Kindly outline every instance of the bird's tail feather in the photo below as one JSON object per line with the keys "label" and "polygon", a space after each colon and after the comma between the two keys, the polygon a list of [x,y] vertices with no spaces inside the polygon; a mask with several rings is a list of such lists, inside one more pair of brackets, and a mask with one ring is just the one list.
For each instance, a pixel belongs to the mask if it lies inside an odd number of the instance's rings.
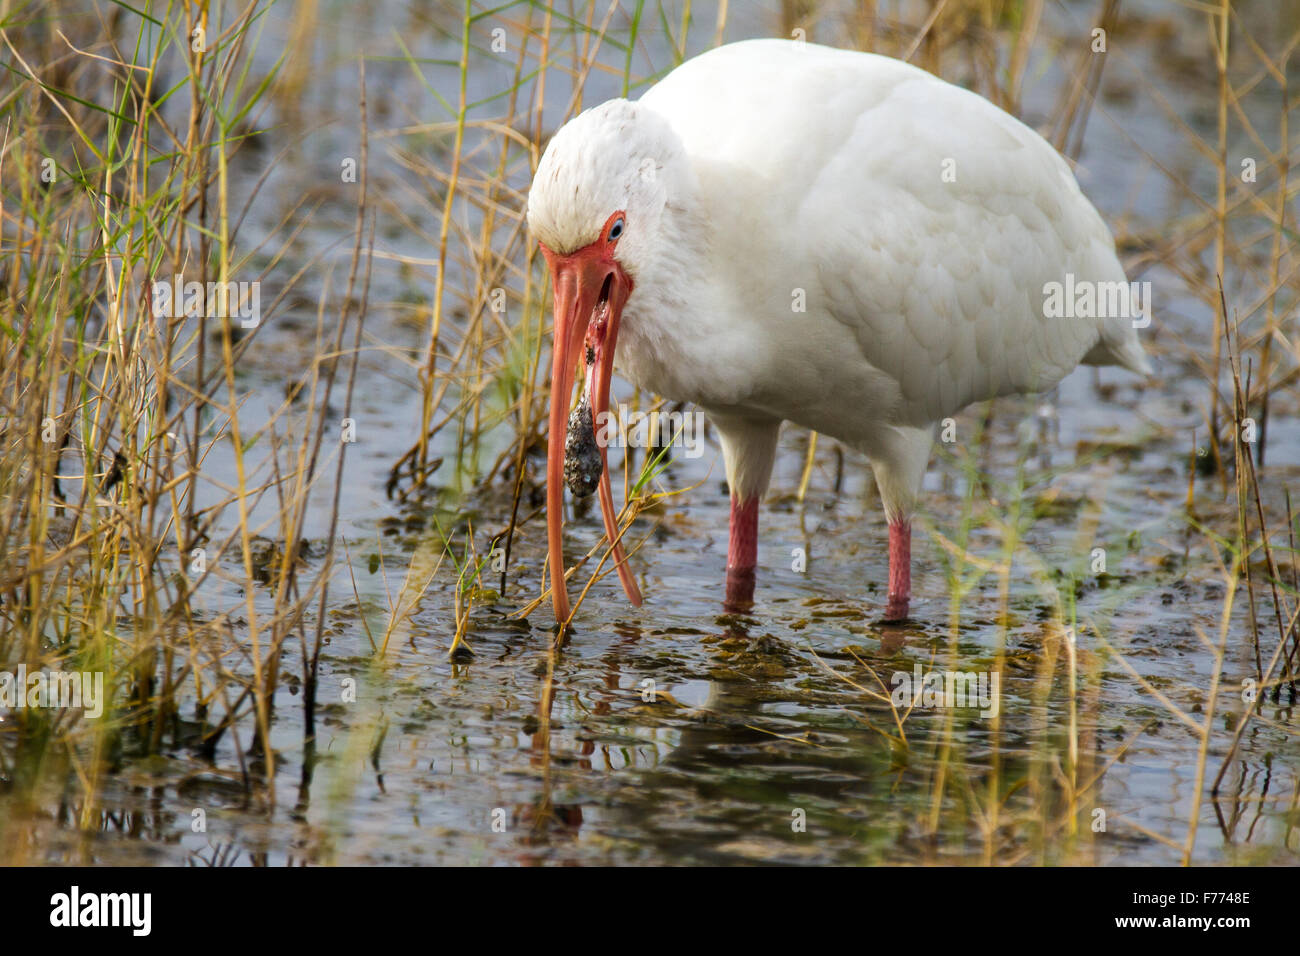
{"label": "bird's tail feather", "polygon": [[1145,377],[1153,374],[1152,366],[1136,335],[1131,329],[1124,329],[1120,334],[1112,336],[1103,335],[1096,345],[1084,356],[1082,363],[1090,365],[1118,365]]}

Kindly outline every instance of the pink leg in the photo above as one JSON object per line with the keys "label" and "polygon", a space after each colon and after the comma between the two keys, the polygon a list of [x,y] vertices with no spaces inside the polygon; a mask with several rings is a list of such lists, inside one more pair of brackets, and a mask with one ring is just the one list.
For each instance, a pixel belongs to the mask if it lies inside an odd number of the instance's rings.
{"label": "pink leg", "polygon": [[911,534],[910,521],[900,519],[889,521],[889,583],[887,607],[884,620],[892,622],[903,621],[908,617],[910,594],[910,550]]}
{"label": "pink leg", "polygon": [[726,606],[730,609],[739,608],[752,603],[755,584],[755,571],[757,552],[757,531],[759,500],[757,496],[741,502],[733,493],[731,498],[730,527],[726,584]]}

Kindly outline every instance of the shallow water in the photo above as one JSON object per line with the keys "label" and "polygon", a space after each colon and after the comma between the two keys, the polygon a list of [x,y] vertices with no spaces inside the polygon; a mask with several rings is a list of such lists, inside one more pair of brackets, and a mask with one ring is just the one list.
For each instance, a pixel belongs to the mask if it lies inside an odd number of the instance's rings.
{"label": "shallow water", "polygon": [[[1197,739],[1105,649],[1117,650],[1152,688],[1203,721],[1214,663],[1197,629],[1217,641],[1226,588],[1204,535],[1190,531],[1183,504],[1193,429],[1200,429],[1206,387],[1167,345],[1181,336],[1205,341],[1211,316],[1158,269],[1151,278],[1161,318],[1150,341],[1165,355],[1151,384],[1114,370],[1075,372],[1054,397],[1056,429],[1042,427],[1037,398],[999,401],[978,444],[980,409],[957,420],[960,440],[935,454],[914,539],[914,624],[878,626],[886,577],[886,529],[866,462],[823,437],[807,496],[795,502],[808,433],[788,426],[769,501],[762,511],[758,592],[752,610],[733,615],[722,608],[727,502],[720,453],[711,439],[698,460],[677,457],[659,484],[687,489],[641,520],[631,537],[647,539],[633,561],[647,602],[633,609],[612,576],[594,586],[562,651],[551,650],[550,609],[513,615],[537,594],[545,554],[545,525],[536,518],[519,529],[508,588],[495,605],[475,609],[467,637],[472,657],[449,660],[454,581],[437,578],[383,655],[374,654],[361,619],[382,633],[389,594],[436,533],[431,521],[494,531],[507,524],[510,487],[440,492],[434,502],[396,506],[382,491],[392,460],[408,445],[419,420],[415,372],[384,350],[363,356],[357,415],[361,440],[349,452],[339,533],[347,540],[356,581],[335,577],[319,710],[317,754],[305,763],[299,698],[287,687],[277,701],[275,795],[245,793],[237,759],[227,743],[211,765],[179,747],[151,759],[127,760],[100,793],[100,828],[78,832],[66,796],[52,784],[26,817],[31,861],[138,863],[747,863],[1047,862],[1133,864],[1178,862],[1198,786]],[[1167,46],[1197,49],[1202,24],[1186,10],[1143,3],[1140,29],[1107,80],[1080,159],[1080,182],[1111,221],[1122,215],[1130,231],[1160,230],[1181,202],[1132,146],[1158,156],[1187,152],[1169,118],[1144,97],[1123,95],[1132,70],[1148,70],[1182,115],[1201,118],[1215,78],[1176,73]],[[418,57],[455,59],[455,39],[440,37],[417,9],[391,2],[363,16],[350,8],[330,11],[296,156],[269,177],[253,228],[270,229],[300,197],[314,167],[321,183],[337,180],[332,160],[350,147],[355,50],[394,54],[393,24]],[[1294,863],[1300,849],[1300,782],[1293,710],[1267,705],[1227,771],[1220,800],[1202,799],[1193,861]],[[249,424],[279,401],[286,369],[306,366],[315,296],[329,282],[337,293],[351,230],[350,198],[319,190],[324,203],[293,255],[298,263],[334,248],[283,313],[274,317],[241,371],[251,392]],[[873,695],[899,671],[997,672],[1001,685],[996,720],[974,707],[915,708],[900,731],[889,705]],[[428,271],[377,260],[368,332],[378,343],[418,350],[425,340],[401,302],[429,290]],[[1240,682],[1255,673],[1245,598],[1236,601],[1207,768],[1213,777],[1243,706]],[[437,114],[407,66],[376,59],[366,67],[376,131]],[[1271,432],[1266,496],[1273,508],[1300,471],[1295,395],[1278,395]],[[1048,118],[1060,80],[1058,59],[1043,54],[1030,72],[1024,114],[1032,125]],[[373,175],[391,205],[418,184],[372,141]],[[736,4],[727,39],[775,33],[771,4]],[[972,561],[953,569],[951,542],[996,563],[1015,525],[1015,559],[1007,582]],[[410,229],[380,225],[379,252],[430,259]],[[1197,511],[1222,530],[1234,527],[1216,479],[1204,479]],[[1042,29],[1058,39],[1088,23],[1084,6],[1052,7]],[[600,541],[594,509],[567,525],[570,557]],[[216,582],[205,597],[215,611],[241,604],[239,581]],[[472,75],[485,92],[510,82],[487,57]],[[290,26],[274,7],[262,41],[269,56]],[[618,78],[594,76],[587,102],[618,93]],[[329,525],[324,495],[307,532],[318,539]],[[663,37],[647,27],[646,54],[662,65]],[[243,185],[250,188],[271,148],[247,160]],[[1093,548],[1106,548],[1107,575],[1088,573]],[[989,478],[972,488],[964,463],[973,461]],[[1100,781],[1071,803],[1069,782]],[[343,681],[356,680],[356,702],[342,702]],[[501,449],[490,435],[480,459],[489,463]],[[1055,621],[1077,619],[1075,644]],[[1150,25],[1173,22],[1174,41]]]}

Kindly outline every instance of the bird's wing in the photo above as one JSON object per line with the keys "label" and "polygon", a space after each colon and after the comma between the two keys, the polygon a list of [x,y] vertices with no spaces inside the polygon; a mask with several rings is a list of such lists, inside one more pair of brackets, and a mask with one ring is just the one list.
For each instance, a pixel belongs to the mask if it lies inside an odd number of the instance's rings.
{"label": "bird's wing", "polygon": [[[720,48],[685,64],[650,91],[642,101],[669,118],[697,167],[703,195],[730,251],[718,267],[740,269],[732,278],[781,307],[788,328],[790,287],[807,290],[806,340],[822,346],[847,332],[866,362],[896,382],[895,424],[923,425],[985,397],[1050,388],[1103,340],[1112,340],[1117,350],[1135,336],[1131,328],[1111,320],[1044,317],[1044,287],[1073,273],[1074,280],[1125,282],[1109,231],[1056,151],[1033,131],[980,97],[891,58],[781,41],[750,41]],[[762,321],[763,306],[751,301],[756,321]]]}

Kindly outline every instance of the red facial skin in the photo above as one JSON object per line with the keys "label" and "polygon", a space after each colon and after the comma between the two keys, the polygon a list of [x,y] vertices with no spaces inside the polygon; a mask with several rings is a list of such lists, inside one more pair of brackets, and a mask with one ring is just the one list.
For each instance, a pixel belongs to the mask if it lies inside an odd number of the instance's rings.
{"label": "red facial skin", "polygon": [[[547,465],[547,518],[548,550],[553,603],[557,622],[566,626],[572,612],[566,589],[562,541],[563,517],[563,465],[567,420],[574,374],[578,362],[590,347],[595,361],[586,367],[586,385],[597,430],[607,410],[619,322],[633,283],[614,256],[618,240],[610,231],[627,228],[624,211],[612,213],[597,240],[564,256],[539,243],[552,275],[554,331]],[[608,471],[607,450],[603,442],[598,442],[602,465],[598,494],[608,541],[618,542],[618,530]],[[625,558],[622,546],[615,542],[612,555],[623,587],[634,606],[642,603],[640,591]],[[606,306],[596,315],[603,291],[606,296]]]}

